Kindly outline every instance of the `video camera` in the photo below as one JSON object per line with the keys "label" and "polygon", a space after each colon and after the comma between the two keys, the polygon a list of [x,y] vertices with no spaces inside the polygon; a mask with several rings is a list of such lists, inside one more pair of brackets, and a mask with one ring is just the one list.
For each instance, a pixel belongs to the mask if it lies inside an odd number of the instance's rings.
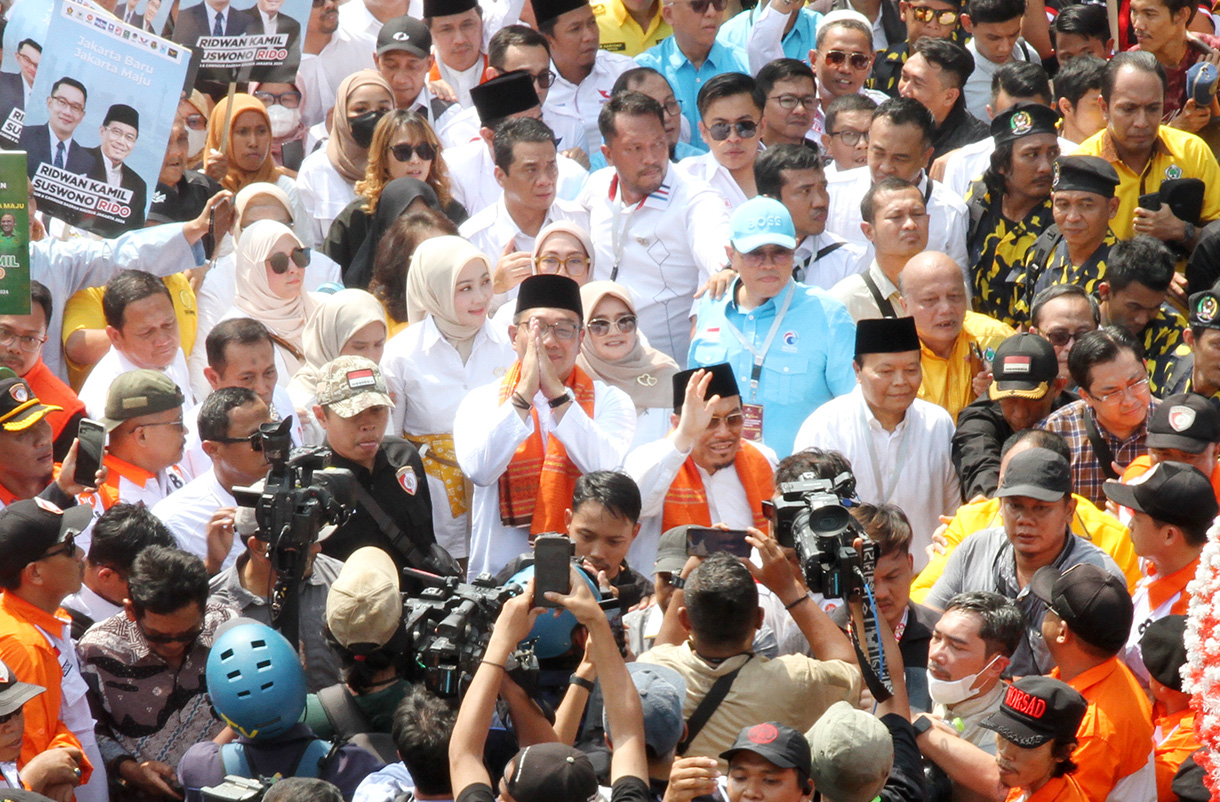
{"label": "video camera", "polygon": [[[798,480],[780,484],[781,499],[772,503],[775,536],[780,545],[795,548],[800,566],[809,588],[827,598],[852,598],[865,594],[866,585],[871,585],[879,551],[878,545],[869,539],[851,516],[844,503],[847,485],[855,480],[845,472],[833,480],[821,479],[812,473],[804,473]],[[858,538],[863,540],[862,552],[857,552],[853,542]]]}

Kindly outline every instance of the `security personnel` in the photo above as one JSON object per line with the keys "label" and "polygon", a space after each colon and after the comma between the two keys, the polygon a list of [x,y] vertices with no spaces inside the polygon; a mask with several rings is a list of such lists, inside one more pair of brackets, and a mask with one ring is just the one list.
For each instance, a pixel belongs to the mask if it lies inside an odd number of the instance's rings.
{"label": "security personnel", "polygon": [[1183,341],[1191,349],[1190,353],[1179,356],[1170,372],[1165,385],[1165,395],[1191,392],[1205,396],[1220,409],[1220,295],[1209,290],[1191,295],[1188,302],[1188,316],[1189,328],[1183,332]]}
{"label": "security personnel", "polygon": [[1014,326],[1018,321],[1014,311],[1018,278],[1023,271],[1026,254],[1036,240],[1052,223],[1051,198],[1053,164],[1059,153],[1056,124],[1061,117],[1052,108],[1036,102],[1019,102],[992,120],[990,130],[996,145],[991,166],[968,192],[969,225],[967,242],[976,310]]}
{"label": "security personnel", "polygon": [[452,559],[435,542],[432,522],[431,499],[421,458],[415,447],[401,438],[384,436],[393,403],[378,365],[365,357],[341,356],[323,367],[318,383],[316,417],[326,431],[326,445],[332,449],[331,467],[350,469],[356,477],[355,513],[322,543],[324,554],[342,560],[359,547],[376,546],[389,553],[399,567],[413,567],[440,573],[452,568]]}
{"label": "security personnel", "polygon": [[1057,284],[1072,284],[1083,287],[1090,294],[1095,293],[1097,285],[1104,275],[1111,247],[1117,240],[1109,225],[1120,205],[1115,193],[1119,182],[1118,174],[1107,161],[1099,157],[1074,155],[1057,158],[1053,169],[1051,203],[1054,222],[1035,242],[1025,261],[1025,272],[1017,277],[1017,296],[1014,310],[1018,323],[1028,323],[1034,297],[1045,288]]}

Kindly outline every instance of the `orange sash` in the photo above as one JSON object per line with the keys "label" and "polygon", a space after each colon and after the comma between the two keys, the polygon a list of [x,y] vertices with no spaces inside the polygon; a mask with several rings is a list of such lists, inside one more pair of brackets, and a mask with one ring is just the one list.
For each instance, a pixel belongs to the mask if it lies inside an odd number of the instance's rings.
{"label": "orange sash", "polygon": [[[537,409],[531,408],[534,431],[517,449],[499,483],[500,517],[504,526],[530,526],[531,536],[546,532],[564,531],[564,512],[570,506],[576,482],[581,473],[568,457],[565,447],[552,432],[544,449]],[[565,385],[571,390],[575,400],[591,419],[594,413],[594,388],[592,379],[577,366]],[[499,396],[500,405],[505,403],[516,389],[521,367],[519,359],[502,381]]]}
{"label": "orange sash", "polygon": [[[662,524],[663,532],[680,525],[712,526],[713,522],[710,516],[704,484],[693,459],[688,457],[671,484],[664,501]],[[734,467],[745,490],[754,519],[754,526],[765,531],[768,522],[762,510],[762,501],[773,496],[773,469],[764,455],[743,439],[734,461]]]}
{"label": "orange sash", "polygon": [[[429,81],[438,81],[442,80],[439,61],[434,59],[434,63],[429,72]],[[488,80],[492,77],[487,74],[487,70],[489,65],[488,56],[484,54],[481,56],[484,69],[479,81],[480,85]]]}

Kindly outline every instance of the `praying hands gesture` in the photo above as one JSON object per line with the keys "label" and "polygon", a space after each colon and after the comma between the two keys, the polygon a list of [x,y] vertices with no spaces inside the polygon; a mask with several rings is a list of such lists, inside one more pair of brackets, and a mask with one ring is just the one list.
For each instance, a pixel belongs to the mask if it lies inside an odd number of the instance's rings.
{"label": "praying hands gesture", "polygon": [[[528,325],[528,339],[525,353],[521,358],[521,368],[515,392],[520,400],[515,406],[523,421],[530,415],[534,397],[540,390],[547,399],[557,398],[566,392],[566,388],[548,354],[543,341],[543,321],[532,317],[527,323],[523,321],[520,325]],[[553,410],[556,424],[560,421],[568,406],[565,404]],[[529,406],[522,407],[520,401],[526,402]]]}

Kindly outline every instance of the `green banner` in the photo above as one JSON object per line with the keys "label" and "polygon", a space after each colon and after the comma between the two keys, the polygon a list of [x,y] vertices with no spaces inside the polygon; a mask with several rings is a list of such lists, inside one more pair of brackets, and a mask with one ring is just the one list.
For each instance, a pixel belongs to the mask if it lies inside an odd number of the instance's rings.
{"label": "green banner", "polygon": [[26,154],[22,151],[0,151],[0,314],[13,315],[28,315],[31,309],[30,282],[28,203],[28,181],[26,173]]}

